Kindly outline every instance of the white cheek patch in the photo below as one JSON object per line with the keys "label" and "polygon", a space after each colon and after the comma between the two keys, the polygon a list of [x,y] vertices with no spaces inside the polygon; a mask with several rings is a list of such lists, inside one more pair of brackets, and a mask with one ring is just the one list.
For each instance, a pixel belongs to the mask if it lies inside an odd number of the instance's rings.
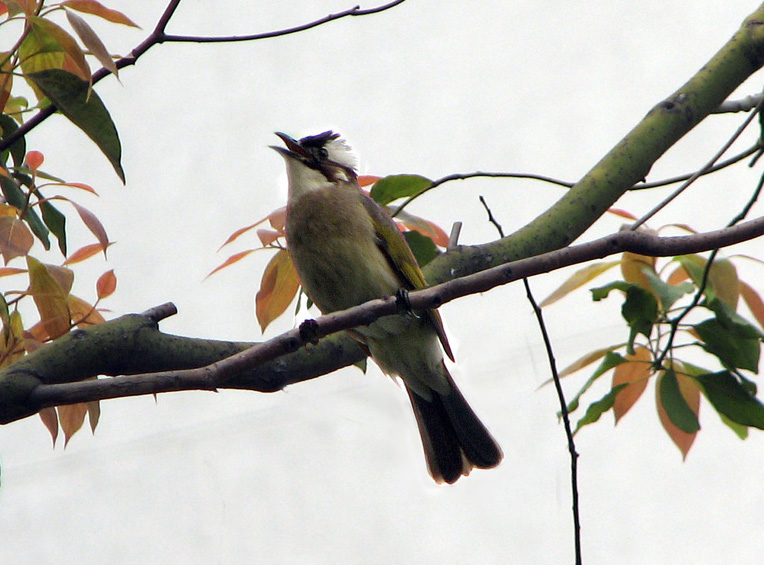
{"label": "white cheek patch", "polygon": [[325,148],[328,155],[328,159],[351,169],[355,170],[357,166],[357,162],[356,157],[352,154],[351,149],[343,139],[335,139],[326,143]]}

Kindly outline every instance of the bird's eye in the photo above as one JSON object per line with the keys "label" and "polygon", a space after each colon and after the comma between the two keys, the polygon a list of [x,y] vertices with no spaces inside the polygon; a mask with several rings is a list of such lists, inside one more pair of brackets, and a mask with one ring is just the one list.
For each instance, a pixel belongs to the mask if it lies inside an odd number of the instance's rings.
{"label": "bird's eye", "polygon": [[318,154],[320,159],[327,159],[329,154],[328,153],[327,149],[323,147],[322,146],[319,150]]}

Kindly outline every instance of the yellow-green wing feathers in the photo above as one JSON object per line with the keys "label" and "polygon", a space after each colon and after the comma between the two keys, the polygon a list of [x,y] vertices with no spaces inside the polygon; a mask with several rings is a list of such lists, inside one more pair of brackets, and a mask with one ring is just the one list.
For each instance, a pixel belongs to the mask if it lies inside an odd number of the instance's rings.
{"label": "yellow-green wing feathers", "polygon": [[[377,245],[401,281],[402,287],[408,290],[419,290],[425,288],[427,284],[423,274],[412,252],[398,227],[386,211],[364,192],[359,190],[363,204],[372,219],[377,236]],[[447,356],[454,362],[453,354],[444,330],[441,318],[437,310],[427,310],[425,314],[435,330]],[[392,247],[387,242],[397,240],[403,244]]]}

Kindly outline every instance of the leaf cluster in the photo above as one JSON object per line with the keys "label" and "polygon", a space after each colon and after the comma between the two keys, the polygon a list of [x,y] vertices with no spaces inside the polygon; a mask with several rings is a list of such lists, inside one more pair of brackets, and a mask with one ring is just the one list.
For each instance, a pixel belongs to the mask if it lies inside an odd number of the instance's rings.
{"label": "leaf cluster", "polygon": [[[579,409],[583,398],[603,375],[611,374],[611,382],[607,394],[590,403],[577,424],[576,431],[598,420],[606,412],[612,410],[617,423],[643,395],[650,381],[654,381],[656,409],[663,428],[682,453],[686,457],[701,427],[699,417],[702,396],[740,438],[746,438],[748,426],[764,429],[764,405],[756,397],[757,387],[751,376],[758,374],[764,323],[764,301],[751,285],[739,279],[734,262],[729,258],[706,257],[696,254],[673,257],[659,267],[657,258],[628,252],[622,254],[619,260],[593,263],[577,271],[541,304],[548,306],[616,266],[620,267],[622,278],[591,290],[593,301],[602,301],[617,293],[622,298],[621,313],[629,331],[625,341],[595,350],[583,356],[560,373],[561,378],[600,362],[566,408],[571,414]],[[746,305],[753,322],[739,312],[742,304]],[[695,359],[699,357],[704,360],[701,367]]]}
{"label": "leaf cluster", "polygon": [[[28,149],[26,137],[20,136],[0,154],[0,254],[3,259],[0,275],[6,281],[24,281],[6,285],[0,296],[0,319],[3,323],[0,338],[0,369],[77,327],[104,322],[98,303],[116,290],[116,277],[112,269],[103,273],[95,283],[96,300],[91,303],[71,293],[75,275],[71,267],[99,253],[105,254],[111,244],[104,226],[93,213],[66,193],[74,189],[77,195],[98,193],[85,183],[66,181],[43,169],[44,157],[41,152]],[[0,139],[14,138],[29,112],[54,107],[91,138],[107,158],[122,181],[121,146],[116,128],[104,104],[92,89],[93,79],[88,59],[92,59],[116,75],[115,60],[83,16],[100,18],[113,23],[137,27],[128,17],[93,0],[68,0],[50,4],[37,0],[0,1],[0,31],[18,34],[12,49],[0,53]],[[95,428],[100,411],[97,403],[84,403],[40,412],[55,442],[60,425],[67,440],[82,426],[85,415],[89,415],[91,427]],[[70,253],[66,226],[73,212],[96,240]],[[39,256],[42,250],[61,257],[60,264],[45,263]],[[70,30],[53,20],[63,15]],[[35,304],[33,309],[20,308],[26,301]],[[31,102],[26,95],[30,90],[35,99]]]}

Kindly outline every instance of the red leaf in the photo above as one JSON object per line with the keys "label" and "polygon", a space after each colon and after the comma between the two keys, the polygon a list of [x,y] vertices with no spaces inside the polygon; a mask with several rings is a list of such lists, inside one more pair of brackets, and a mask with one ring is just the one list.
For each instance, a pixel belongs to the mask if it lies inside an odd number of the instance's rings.
{"label": "red leaf", "polygon": [[26,155],[25,159],[26,163],[30,170],[36,173],[37,169],[41,166],[44,160],[44,156],[41,152],[37,151],[29,151]]}
{"label": "red leaf", "polygon": [[117,283],[117,279],[112,269],[102,274],[99,278],[96,285],[98,299],[102,299],[110,295],[115,291]]}

